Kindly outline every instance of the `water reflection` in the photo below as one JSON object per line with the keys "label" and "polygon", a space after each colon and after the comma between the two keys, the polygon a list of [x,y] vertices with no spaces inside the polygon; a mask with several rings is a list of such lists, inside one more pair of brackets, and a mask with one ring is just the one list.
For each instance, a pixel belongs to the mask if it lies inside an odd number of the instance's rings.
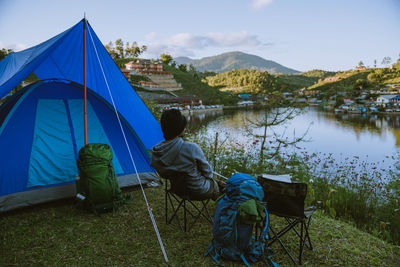
{"label": "water reflection", "polygon": [[206,127],[209,123],[215,120],[215,119],[224,115],[224,111],[220,110],[214,110],[212,111],[204,111],[193,113],[186,113],[185,115],[188,121],[188,129],[191,130],[196,130],[202,127]]}
{"label": "water reflection", "polygon": [[[292,135],[294,131],[298,136],[301,135],[309,129],[307,137],[312,141],[299,144],[302,148],[311,153],[315,152],[320,153],[332,153],[338,160],[342,157],[357,156],[369,162],[382,162],[382,164],[389,166],[394,164],[394,160],[387,159],[387,156],[391,156],[400,151],[400,117],[391,115],[343,114],[337,114],[319,110],[314,108],[309,108],[285,126],[276,127],[275,131],[279,133],[285,132],[288,135]],[[245,121],[248,119],[254,120],[265,115],[262,111],[235,111],[223,112],[217,112],[197,113],[190,115],[189,128],[194,130],[204,127],[206,133],[211,139],[218,132],[225,136],[230,136],[236,141],[248,143],[252,143],[245,131]]]}

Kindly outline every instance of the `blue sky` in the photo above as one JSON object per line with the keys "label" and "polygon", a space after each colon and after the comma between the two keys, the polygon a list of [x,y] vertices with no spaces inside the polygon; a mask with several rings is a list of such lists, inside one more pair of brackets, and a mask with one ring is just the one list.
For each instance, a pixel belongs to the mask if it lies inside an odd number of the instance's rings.
{"label": "blue sky", "polygon": [[211,56],[230,51],[239,51],[257,55],[269,60],[273,60],[285,66],[302,71],[314,69],[335,70],[345,70],[355,67],[361,59],[367,66],[373,66],[376,58],[379,67],[383,57],[388,56],[394,61],[400,57],[400,0],[216,0],[148,0],[144,1],[128,0],[105,1],[101,0],[0,0],[0,48],[4,47],[20,50],[42,42],[72,26],[82,18],[85,12],[87,18],[101,40],[105,44],[120,38],[127,42],[137,42],[148,46],[148,51],[142,56],[148,58],[157,58],[162,53],[170,53],[173,57],[184,56],[195,58]]}

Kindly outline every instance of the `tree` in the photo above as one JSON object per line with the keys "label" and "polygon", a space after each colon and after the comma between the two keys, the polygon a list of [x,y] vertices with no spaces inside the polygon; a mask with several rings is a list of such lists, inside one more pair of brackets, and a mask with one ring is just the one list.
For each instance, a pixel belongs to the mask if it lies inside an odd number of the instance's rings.
{"label": "tree", "polygon": [[160,60],[165,64],[170,64],[168,63],[172,62],[173,59],[171,55],[164,53],[162,55],[161,53]]}
{"label": "tree", "polygon": [[393,64],[393,68],[394,68],[399,71],[400,71],[400,60],[399,58],[397,62]]}
{"label": "tree", "polygon": [[362,67],[361,68],[365,67],[363,61],[361,61],[358,63],[358,67]]}
{"label": "tree", "polygon": [[374,63],[374,68],[378,67],[377,66],[377,60],[375,58]]}
{"label": "tree", "polygon": [[136,42],[131,43],[127,42],[124,48],[124,43],[121,39],[117,39],[115,42],[115,46],[112,41],[108,43],[110,44],[105,45],[105,47],[110,55],[114,60],[116,59],[133,58],[137,57],[141,54],[147,50],[147,46],[144,45],[140,47]]}
{"label": "tree", "polygon": [[120,58],[125,58],[124,51],[124,41],[123,43],[122,39],[117,39],[115,42],[115,49],[116,49],[118,53]]}
{"label": "tree", "polygon": [[133,58],[138,57],[138,56],[148,50],[146,45],[142,45],[141,47],[135,42],[134,42],[130,45],[129,46],[129,42],[126,43],[125,52],[125,57],[128,58]]}
{"label": "tree", "polygon": [[353,97],[357,97],[360,96],[362,90],[366,89],[369,85],[369,82],[367,80],[361,79],[357,79],[353,86],[353,91],[351,93]]}
{"label": "tree", "polygon": [[389,56],[385,56],[387,57],[384,57],[381,63],[383,65],[389,65],[392,61],[392,60]]}
{"label": "tree", "polygon": [[178,67],[178,69],[184,72],[187,72],[187,66],[184,64],[180,64]]}
{"label": "tree", "polygon": [[[264,115],[255,121],[247,120],[246,124],[247,132],[252,136],[260,140],[259,163],[263,165],[266,155],[265,155],[268,150],[268,157],[273,158],[279,155],[281,147],[293,146],[302,141],[304,141],[308,130],[300,137],[293,136],[291,140],[285,136],[285,133],[279,135],[273,130],[277,126],[283,125],[294,118],[294,117],[302,112],[301,106],[297,105],[295,101],[287,101],[282,93],[275,91],[267,94],[267,102],[263,109],[265,111]],[[260,129],[262,133],[259,133]],[[272,146],[268,144],[274,144]]]}
{"label": "tree", "polygon": [[214,76],[212,76],[205,74],[206,79],[208,84],[212,86],[216,86],[224,88],[233,88],[237,92],[248,93],[252,93],[256,94],[261,93],[272,92],[281,88],[281,85],[277,77],[271,75],[267,72],[263,72],[256,70],[239,69],[241,70],[232,69],[234,70],[228,72],[217,74]]}
{"label": "tree", "polygon": [[0,60],[4,59],[5,57],[14,52],[12,49],[8,49],[2,48],[0,51]]}

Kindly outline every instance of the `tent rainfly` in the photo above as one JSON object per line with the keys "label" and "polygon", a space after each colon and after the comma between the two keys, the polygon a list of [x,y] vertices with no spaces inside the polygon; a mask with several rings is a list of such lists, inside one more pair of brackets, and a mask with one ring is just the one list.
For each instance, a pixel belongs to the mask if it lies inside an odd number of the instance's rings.
{"label": "tent rainfly", "polygon": [[[163,139],[160,125],[130,85],[114,62],[89,24],[86,24],[87,38],[83,38],[84,19],[74,26],[58,35],[38,45],[25,50],[11,54],[0,62],[0,98],[4,97],[16,86],[30,74],[34,73],[39,77],[40,81],[25,87],[8,99],[0,107],[0,213],[11,209],[62,198],[75,196],[75,180],[78,173],[76,165],[77,154],[80,148],[84,146],[83,87],[84,82],[83,43],[86,39],[87,99],[87,137],[89,143],[105,143],[111,146],[114,153],[113,164],[121,187],[138,184],[135,167],[143,184],[156,178],[155,171],[149,166],[150,160],[147,150]],[[117,120],[116,112],[118,112],[121,124]],[[136,164],[131,163],[130,153]],[[124,128],[125,139],[120,128]]]}

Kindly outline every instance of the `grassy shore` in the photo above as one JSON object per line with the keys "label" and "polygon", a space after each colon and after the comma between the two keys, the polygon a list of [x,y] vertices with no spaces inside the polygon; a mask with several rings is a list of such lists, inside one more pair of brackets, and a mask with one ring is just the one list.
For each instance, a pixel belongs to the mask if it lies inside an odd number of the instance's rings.
{"label": "grassy shore", "polygon": [[[99,215],[95,215],[76,208],[71,201],[41,206],[10,213],[0,218],[0,249],[1,253],[0,266],[140,266],[166,266],[141,193],[137,190],[130,192],[134,197],[133,201],[114,214],[110,213]],[[310,234],[314,247],[313,251],[306,250],[304,256],[304,266],[400,266],[400,248],[392,245],[357,229],[349,224],[332,219],[317,211],[313,217]],[[203,220],[188,233],[180,232],[175,222],[169,225],[165,225],[164,208],[164,192],[161,186],[145,190],[156,220],[169,258],[170,266],[216,266],[210,258],[203,256],[212,237],[210,224]],[[275,253],[273,260],[282,266],[292,266],[291,262],[278,244],[274,243],[271,248]],[[290,234],[287,239],[292,245],[297,244],[295,236]],[[274,225],[280,223],[279,219],[271,215],[271,221]],[[241,264],[225,262],[228,266],[241,266]],[[215,210],[215,203],[211,203],[211,209]],[[260,263],[254,266],[264,266]]]}

